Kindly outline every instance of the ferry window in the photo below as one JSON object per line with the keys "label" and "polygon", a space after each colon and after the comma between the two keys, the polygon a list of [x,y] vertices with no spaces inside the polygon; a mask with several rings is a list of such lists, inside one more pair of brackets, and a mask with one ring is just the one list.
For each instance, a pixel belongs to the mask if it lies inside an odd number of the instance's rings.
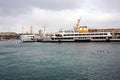
{"label": "ferry window", "polygon": [[54,38],[50,38],[53,40],[54,40]]}
{"label": "ferry window", "polygon": [[63,33],[63,31],[59,31],[59,33]]}
{"label": "ferry window", "polygon": [[67,36],[65,33],[64,36]]}
{"label": "ferry window", "polygon": [[86,39],[86,37],[82,38],[85,39]]}
{"label": "ferry window", "polygon": [[70,36],[70,34],[67,35]]}
{"label": "ferry window", "polygon": [[100,35],[103,35],[103,33],[100,33]]}
{"label": "ferry window", "polygon": [[67,33],[66,36],[69,36]]}
{"label": "ferry window", "polygon": [[108,37],[108,39],[112,39],[112,37]]}
{"label": "ferry window", "polygon": [[98,39],[98,37],[93,37],[93,39]]}
{"label": "ferry window", "polygon": [[64,36],[70,36],[70,34],[64,34]]}
{"label": "ferry window", "polygon": [[74,36],[74,34],[71,34],[71,36]]}
{"label": "ferry window", "polygon": [[80,34],[75,34],[75,36],[78,36]]}
{"label": "ferry window", "polygon": [[63,35],[59,34],[55,34],[55,36],[57,36],[61,37]]}
{"label": "ferry window", "polygon": [[107,35],[107,33],[104,33],[104,35]]}
{"label": "ferry window", "polygon": [[106,39],[106,37],[94,37],[94,39]]}
{"label": "ferry window", "polygon": [[100,34],[95,34],[98,35]]}

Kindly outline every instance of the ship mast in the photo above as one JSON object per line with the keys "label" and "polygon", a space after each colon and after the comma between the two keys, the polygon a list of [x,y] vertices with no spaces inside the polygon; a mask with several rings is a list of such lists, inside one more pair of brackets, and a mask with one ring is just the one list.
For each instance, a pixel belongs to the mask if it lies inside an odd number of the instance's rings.
{"label": "ship mast", "polygon": [[44,24],[43,29],[43,34],[45,37],[46,31],[46,24]]}
{"label": "ship mast", "polygon": [[79,31],[80,20],[82,19],[78,19],[78,21],[76,25],[75,26],[75,31]]}
{"label": "ship mast", "polygon": [[76,24],[79,29],[80,20],[79,18],[77,23],[78,24]]}
{"label": "ship mast", "polygon": [[44,34],[46,31],[46,25],[45,23],[43,27],[44,29]]}
{"label": "ship mast", "polygon": [[32,26],[30,28],[30,33],[32,34],[33,33]]}
{"label": "ship mast", "polygon": [[22,26],[22,35],[24,32],[24,30]]}

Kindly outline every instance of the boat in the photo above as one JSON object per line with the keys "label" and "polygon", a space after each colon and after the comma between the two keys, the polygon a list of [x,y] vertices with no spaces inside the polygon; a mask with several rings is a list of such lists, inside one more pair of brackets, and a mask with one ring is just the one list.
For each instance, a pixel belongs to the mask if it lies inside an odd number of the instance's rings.
{"label": "boat", "polygon": [[112,36],[110,33],[111,32],[99,32],[85,33],[81,33],[72,31],[66,32],[68,31],[60,31],[57,33],[53,34],[50,36],[44,36],[43,38],[43,42],[82,42],[97,41],[101,41],[99,42],[104,41],[110,41],[110,40]]}
{"label": "boat", "polygon": [[20,36],[20,40],[23,42],[35,42],[36,40],[36,35],[33,33],[32,26],[30,28],[30,33],[24,33],[23,28],[22,26],[22,34]]}
{"label": "boat", "polygon": [[89,32],[89,29],[88,31],[87,26],[79,26],[80,20],[79,18],[78,21],[73,30],[62,30],[62,29],[55,33],[50,35],[45,35],[42,37],[42,41],[45,42],[91,42],[89,41],[94,42],[105,42],[108,41],[106,42],[110,41],[108,42],[113,41],[120,41],[120,36],[114,37],[111,32]]}
{"label": "boat", "polygon": [[35,34],[21,34],[20,36],[20,40],[23,42],[35,42],[36,40]]}

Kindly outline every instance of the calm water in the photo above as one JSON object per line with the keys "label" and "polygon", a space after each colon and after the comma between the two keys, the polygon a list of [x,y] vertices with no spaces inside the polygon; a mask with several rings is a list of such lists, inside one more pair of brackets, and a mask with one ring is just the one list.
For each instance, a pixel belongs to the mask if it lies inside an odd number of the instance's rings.
{"label": "calm water", "polygon": [[36,43],[38,42],[30,43],[22,43],[19,41],[0,41],[0,80],[120,80],[120,42],[101,42],[75,43]]}

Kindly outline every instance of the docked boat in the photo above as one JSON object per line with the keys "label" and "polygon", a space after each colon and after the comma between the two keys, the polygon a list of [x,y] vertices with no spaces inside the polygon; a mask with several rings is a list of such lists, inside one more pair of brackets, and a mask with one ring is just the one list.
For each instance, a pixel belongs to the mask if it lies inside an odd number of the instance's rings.
{"label": "docked boat", "polygon": [[22,34],[20,36],[20,40],[23,42],[35,42],[36,40],[36,35],[33,33],[32,26],[30,28],[30,33],[24,33],[23,28],[22,26]]}
{"label": "docked boat", "polygon": [[33,34],[24,34],[20,35],[20,40],[23,42],[35,42],[36,40],[35,35]]}
{"label": "docked boat", "polygon": [[66,32],[68,31],[60,31],[57,33],[53,34],[50,36],[44,36],[43,39],[44,42],[56,42],[54,41],[59,42],[79,42],[83,41],[81,42],[86,41],[84,42],[89,41],[110,41],[110,40],[112,36],[110,33],[111,32],[99,32],[85,33],[81,33],[72,31]]}
{"label": "docked boat", "polygon": [[74,30],[61,30],[56,33],[55,33],[51,35],[44,35],[42,41],[45,42],[82,42],[86,41],[84,42],[89,41],[87,42],[91,41],[94,42],[98,42],[113,41],[120,41],[120,36],[114,37],[111,32],[89,32],[87,28],[87,26],[79,26],[80,20],[81,19],[79,19],[77,24],[75,25]]}

